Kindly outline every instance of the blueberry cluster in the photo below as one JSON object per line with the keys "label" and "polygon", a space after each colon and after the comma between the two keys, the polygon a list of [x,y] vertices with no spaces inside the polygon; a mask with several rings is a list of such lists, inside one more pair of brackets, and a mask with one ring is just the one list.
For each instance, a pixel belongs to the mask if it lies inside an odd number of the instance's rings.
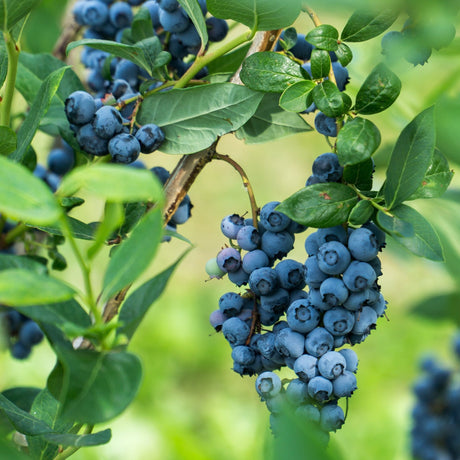
{"label": "blueberry cluster", "polygon": [[[415,384],[413,389],[416,397],[416,403],[412,413],[413,428],[411,432],[412,454],[417,460],[455,460],[460,458],[460,439],[458,435],[460,431],[460,372],[438,364],[435,358],[424,358],[420,365],[424,373]],[[454,350],[457,360],[460,360],[460,332],[454,339]]]}
{"label": "blueberry cluster", "polygon": [[[77,141],[81,149],[91,155],[98,156],[111,155],[113,162],[127,164],[134,162],[138,158],[140,153],[149,154],[159,148],[164,139],[164,134],[158,126],[152,123],[137,127],[132,119],[138,99],[136,95],[126,98],[123,91],[116,106],[110,105],[104,105],[100,99],[95,99],[88,93],[84,91],[75,91],[65,100],[65,110],[67,118],[76,136]],[[127,82],[120,81],[120,86]],[[114,98],[119,93],[113,93]]]}
{"label": "blueberry cluster", "polygon": [[4,307],[6,308],[0,313],[2,329],[3,334],[12,355],[15,359],[25,359],[29,356],[34,345],[38,344],[43,340],[44,336],[37,323],[13,309]]}

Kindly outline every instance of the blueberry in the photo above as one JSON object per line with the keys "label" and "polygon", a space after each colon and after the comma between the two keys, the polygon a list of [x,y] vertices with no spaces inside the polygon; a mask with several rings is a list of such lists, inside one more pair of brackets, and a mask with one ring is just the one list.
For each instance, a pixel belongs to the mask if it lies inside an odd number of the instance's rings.
{"label": "blueberry", "polygon": [[364,307],[359,311],[355,312],[355,322],[352,331],[353,334],[368,335],[371,329],[374,329],[378,318],[376,311],[370,307]]}
{"label": "blueberry", "polygon": [[333,391],[334,395],[338,398],[345,397],[350,397],[357,388],[357,381],[355,375],[351,372],[346,370],[340,375],[334,379],[333,384]]}
{"label": "blueberry", "polygon": [[115,136],[109,141],[108,145],[108,149],[111,156],[114,162],[128,164],[134,162],[138,157],[140,153],[140,145],[137,139],[131,134],[122,133]]}
{"label": "blueberry", "polygon": [[65,113],[69,122],[78,125],[84,125],[90,122],[92,119],[96,110],[95,102],[92,96],[88,93],[84,91],[75,91],[69,95],[65,102]]}
{"label": "blueberry", "polygon": [[164,168],[165,167],[155,166],[157,167],[153,167],[151,170],[162,184],[164,185],[168,179],[169,179],[170,175],[169,171]]}
{"label": "blueberry", "polygon": [[350,312],[342,307],[335,307],[325,313],[323,319],[324,327],[333,335],[344,335],[350,332],[354,325],[355,320],[355,316]]}
{"label": "blueberry", "polygon": [[272,232],[280,232],[284,230],[289,226],[291,221],[289,217],[279,211],[275,211],[275,209],[281,202],[274,201],[266,204],[261,208],[260,213],[260,220],[265,229]]}
{"label": "blueberry", "polygon": [[321,295],[320,290],[319,288],[310,288],[309,290],[308,297],[310,301],[311,304],[317,309],[324,312],[332,308],[332,305],[331,305],[324,301]]}
{"label": "blueberry", "polygon": [[122,131],[123,127],[123,123],[122,118],[120,112],[111,106],[104,106],[99,109],[96,112],[92,122],[94,130],[98,137],[105,139],[110,139]]}
{"label": "blueberry", "polygon": [[339,163],[338,156],[334,153],[328,152],[320,155],[315,159],[313,163],[312,168],[313,175],[317,176],[322,182],[337,182],[341,180],[343,172],[343,167]]}
{"label": "blueberry", "polygon": [[285,395],[288,401],[292,404],[296,406],[306,403],[309,399],[308,392],[308,387],[306,383],[299,379],[293,379],[289,384],[286,389]]}
{"label": "blueberry", "polygon": [[349,80],[349,74],[347,68],[343,67],[340,63],[341,62],[332,62],[332,67],[337,84],[337,86],[340,91],[344,91],[347,84],[348,84]]}
{"label": "blueberry", "polygon": [[261,244],[261,248],[267,255],[271,259],[280,259],[286,256],[293,248],[294,243],[294,239],[293,235],[288,232],[284,231],[275,233],[267,230],[262,235]]}
{"label": "blueberry", "polygon": [[27,346],[31,346],[35,345],[39,343],[44,339],[44,335],[38,324],[31,320],[28,320],[22,325],[19,331],[19,341],[23,343],[23,344]]}
{"label": "blueberry", "polygon": [[313,256],[317,254],[320,245],[318,243],[317,236],[317,232],[316,232],[309,234],[305,241],[305,249],[307,253],[308,256]]}
{"label": "blueberry", "polygon": [[306,187],[316,184],[321,183],[327,182],[322,180],[319,177],[313,174],[310,176],[309,176],[305,184]]}
{"label": "blueberry", "polygon": [[231,355],[233,360],[237,363],[244,366],[248,366],[254,362],[256,357],[255,352],[251,348],[247,346],[239,345],[232,349]]}
{"label": "blueberry", "polygon": [[118,29],[122,29],[130,26],[133,18],[133,14],[131,8],[127,3],[121,2],[117,2],[110,6],[109,10],[109,14],[110,22]]}
{"label": "blueberry", "polygon": [[191,210],[193,206],[191,202],[190,197],[186,195],[175,212],[171,218],[171,222],[177,225],[181,225],[188,221],[191,216]]}
{"label": "blueberry", "polygon": [[318,369],[320,374],[324,377],[328,379],[332,380],[336,378],[343,373],[346,367],[346,361],[343,355],[338,352],[334,351],[329,351],[320,357],[318,361]]}
{"label": "blueberry", "polygon": [[[139,93],[128,93],[127,91],[124,95],[117,99],[118,104],[120,108],[120,112],[123,118],[129,120],[131,117],[138,101]],[[126,101],[130,100],[127,104]]]}
{"label": "blueberry", "polygon": [[358,358],[354,350],[353,350],[349,348],[346,348],[338,351],[344,356],[344,357],[346,361],[346,370],[355,373],[357,372],[358,362]]}
{"label": "blueberry", "polygon": [[322,282],[320,289],[320,293],[323,301],[333,307],[341,305],[348,299],[349,292],[342,280],[339,278],[331,277]]}
{"label": "blueberry", "polygon": [[331,117],[327,117],[324,113],[318,112],[314,119],[315,128],[319,133],[329,137],[336,137],[338,131],[337,126],[336,119]]}
{"label": "blueberry", "polygon": [[93,0],[89,0],[82,6],[81,13],[81,17],[84,25],[93,26],[102,26],[108,20],[109,14],[109,9],[106,4],[99,1]]}
{"label": "blueberry", "polygon": [[345,284],[350,291],[355,292],[361,291],[371,287],[376,280],[376,275],[374,270],[371,265],[364,262],[356,261],[352,261],[348,267],[345,271],[343,275],[343,280]]}
{"label": "blueberry", "polygon": [[332,350],[334,342],[334,338],[325,328],[321,327],[317,327],[312,331],[308,334],[305,340],[305,348],[308,353],[309,354],[317,358],[318,358],[328,351]]}
{"label": "blueberry", "polygon": [[232,292],[228,292],[220,297],[219,302],[219,309],[225,316],[230,317],[236,316],[240,313],[243,308],[244,302],[243,298],[239,294]]}
{"label": "blueberry", "polygon": [[15,335],[18,333],[21,326],[24,320],[23,316],[17,311],[12,309],[8,309],[5,315],[4,320],[8,335]]}
{"label": "blueberry", "polygon": [[25,359],[30,355],[31,351],[31,346],[28,345],[21,342],[22,341],[18,341],[12,345],[11,349],[11,353],[13,357],[20,360]]}
{"label": "blueberry", "polygon": [[71,170],[75,162],[74,153],[72,149],[56,148],[51,150],[48,156],[47,161],[48,169],[55,174],[61,176],[65,174]]}
{"label": "blueberry", "polygon": [[371,230],[374,235],[376,239],[379,251],[381,251],[386,245],[386,236],[385,232],[381,230],[378,226],[371,222],[368,222],[363,225],[363,227],[368,229]]}
{"label": "blueberry", "polygon": [[331,241],[321,245],[316,256],[319,269],[323,272],[329,275],[337,275],[343,273],[349,265],[351,261],[350,251],[341,243],[336,241]]}
{"label": "blueberry", "polygon": [[297,40],[295,44],[289,51],[297,58],[304,61],[309,61],[313,47],[310,43],[305,40],[305,34],[297,34]]}
{"label": "blueberry", "polygon": [[301,289],[295,289],[289,291],[289,304],[297,300],[310,298],[309,297],[309,294]]}
{"label": "blueberry", "polygon": [[320,323],[320,314],[310,303],[308,299],[301,299],[292,303],[287,310],[286,318],[290,328],[295,331],[304,334],[313,330]]}
{"label": "blueberry", "polygon": [[227,36],[228,30],[228,25],[225,20],[214,17],[206,18],[206,23],[209,39],[212,42],[218,42],[223,40]]}
{"label": "blueberry", "polygon": [[259,233],[257,229],[252,226],[245,225],[241,228],[240,228],[236,236],[237,242],[240,248],[245,250],[250,251],[257,249],[260,243],[261,238]]}
{"label": "blueberry", "polygon": [[223,248],[218,254],[216,259],[219,268],[223,271],[227,273],[228,272],[236,271],[240,268],[241,264],[241,257],[239,251],[233,248]]}
{"label": "blueberry", "polygon": [[189,48],[201,47],[201,39],[194,25],[191,22],[187,29],[181,32],[176,34],[177,39],[185,46]]}
{"label": "blueberry", "polygon": [[348,237],[347,231],[345,230],[343,226],[339,225],[337,226],[325,228],[321,228],[316,231],[316,236],[319,247],[325,243],[334,241],[339,242],[345,245],[347,243]]}
{"label": "blueberry", "polygon": [[78,130],[76,137],[77,141],[81,149],[90,154],[97,156],[103,156],[109,154],[108,147],[108,140],[100,138],[95,132],[91,122],[82,126]]}
{"label": "blueberry", "polygon": [[[140,69],[137,65],[130,61],[126,59],[121,59],[115,67],[115,71],[113,77],[116,80],[120,79],[126,81],[132,88],[136,88],[138,85],[138,77]],[[132,94],[133,96],[136,94]]]}
{"label": "blueberry", "polygon": [[294,371],[297,375],[302,381],[307,382],[314,377],[318,375],[317,365],[318,359],[310,354],[304,354],[297,358],[294,364]]}
{"label": "blueberry", "polygon": [[275,266],[275,270],[277,274],[280,282],[280,286],[284,288],[289,290],[296,289],[302,289],[305,285],[305,266],[297,261],[290,259],[286,259],[281,261]]}
{"label": "blueberry", "polygon": [[337,405],[331,404],[332,405],[327,405],[321,408],[320,413],[320,425],[323,430],[328,431],[335,431],[341,428],[345,420],[345,416],[343,411],[341,407]]}
{"label": "blueberry", "polygon": [[311,379],[308,383],[308,392],[311,398],[319,402],[323,402],[329,400],[332,394],[333,390],[333,386],[331,381],[321,376],[316,376]]}
{"label": "blueberry", "polygon": [[173,58],[180,60],[187,56],[189,53],[186,46],[183,44],[175,34],[171,34],[170,39],[168,45],[168,50]]}
{"label": "blueberry", "polygon": [[45,183],[48,185],[52,192],[56,192],[56,191],[60,185],[62,178],[56,174],[50,171],[47,171],[45,178]]}
{"label": "blueberry", "polygon": [[105,90],[107,82],[105,78],[102,74],[100,68],[92,68],[88,74],[87,79],[87,83],[89,87],[92,91],[97,93],[100,92],[104,92],[105,94]]}
{"label": "blueberry", "polygon": [[245,272],[249,274],[258,268],[267,267],[269,266],[269,261],[268,257],[265,252],[259,249],[254,250],[246,253],[242,260],[242,267]]}
{"label": "blueberry", "polygon": [[33,175],[38,178],[42,180],[45,180],[46,175],[47,171],[45,167],[39,164],[37,164],[33,172]]}
{"label": "blueberry", "polygon": [[237,286],[239,287],[248,283],[249,279],[249,275],[240,267],[238,270],[234,271],[228,272],[228,276],[229,280]]}
{"label": "blueberry", "polygon": [[209,320],[211,325],[216,331],[216,332],[220,332],[222,328],[223,323],[228,319],[220,310],[216,310],[211,313]]}
{"label": "blueberry", "polygon": [[160,9],[159,14],[159,19],[160,23],[164,29],[168,32],[173,33],[177,33],[185,31],[190,25],[190,20],[184,11],[180,8],[172,12],[167,11],[163,9]]}
{"label": "blueberry", "polygon": [[320,419],[320,410],[315,406],[311,404],[305,404],[298,407],[297,407],[295,411],[295,415],[299,417],[309,423],[319,423]]}
{"label": "blueberry", "polygon": [[290,300],[289,292],[281,288],[275,289],[275,291],[268,295],[260,295],[260,309],[272,313],[274,313],[279,316],[285,312],[289,305],[289,298]]}
{"label": "blueberry", "polygon": [[257,296],[266,295],[273,293],[278,286],[279,282],[278,277],[276,271],[268,267],[263,267],[255,270],[250,274],[249,281],[249,285],[251,289]]}
{"label": "blueberry", "polygon": [[236,239],[239,231],[244,225],[244,218],[237,214],[233,214],[223,218],[221,222],[221,230],[224,235],[228,238],[232,239]]}
{"label": "blueberry", "polygon": [[255,384],[256,390],[262,399],[266,400],[272,398],[280,393],[282,386],[281,380],[279,376],[272,372],[264,372],[258,376]]}
{"label": "blueberry", "polygon": [[305,280],[310,288],[320,288],[321,284],[324,280],[328,278],[328,275],[321,271],[318,264],[318,260],[316,256],[309,256],[305,263]]}
{"label": "blueberry", "polygon": [[232,347],[240,345],[244,345],[249,336],[250,332],[250,327],[242,320],[236,317],[233,317],[228,319],[223,323],[222,328],[223,335]]}
{"label": "blueberry", "polygon": [[262,356],[267,359],[272,360],[280,364],[284,364],[284,357],[279,354],[275,347],[275,334],[272,332],[268,332],[261,335],[257,341],[257,348]]}
{"label": "blueberry", "polygon": [[160,7],[156,0],[148,0],[143,3],[142,7],[147,8],[148,12],[149,11],[152,22],[153,27],[157,28],[159,25],[160,27],[159,16]]}
{"label": "blueberry", "polygon": [[297,358],[303,354],[305,350],[304,345],[305,339],[303,335],[288,328],[284,328],[276,334],[275,341],[275,346],[278,352],[284,357]]}
{"label": "blueberry", "polygon": [[366,289],[359,292],[352,292],[343,304],[346,309],[350,311],[356,311],[360,310],[364,306],[368,305],[371,297],[370,290]]}
{"label": "blueberry", "polygon": [[171,12],[172,12],[176,10],[181,6],[177,0],[157,0],[158,5],[159,3],[160,8],[166,11]]}
{"label": "blueberry", "polygon": [[353,231],[349,237],[348,244],[348,248],[350,252],[354,258],[360,261],[367,262],[375,258],[379,250],[377,240],[373,232],[367,228],[362,227]]}
{"label": "blueberry", "polygon": [[207,12],[207,7],[206,0],[198,0],[199,5],[201,9],[203,16],[206,16]]}

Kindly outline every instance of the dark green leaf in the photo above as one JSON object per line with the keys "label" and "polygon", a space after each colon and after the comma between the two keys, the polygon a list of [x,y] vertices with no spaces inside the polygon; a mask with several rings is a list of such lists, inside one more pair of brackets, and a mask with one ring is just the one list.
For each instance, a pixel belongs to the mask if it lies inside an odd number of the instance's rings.
{"label": "dark green leaf", "polygon": [[417,190],[407,199],[411,200],[421,198],[434,198],[442,196],[447,189],[453,177],[453,172],[450,168],[447,160],[443,154],[439,150],[435,149],[431,163],[421,184]]}
{"label": "dark green leaf", "polygon": [[411,223],[401,219],[396,216],[392,217],[382,211],[378,211],[376,218],[379,225],[384,231],[394,236],[404,238],[409,238],[415,235],[414,227]]}
{"label": "dark green leaf", "polygon": [[165,153],[195,153],[210,146],[219,136],[238,129],[254,114],[264,94],[255,92],[243,86],[229,83],[218,83],[204,86],[173,90],[161,93],[157,93],[144,99],[136,120],[141,124],[154,123],[161,127],[165,134],[166,139],[160,150]]}
{"label": "dark green leaf", "polygon": [[353,57],[353,55],[351,49],[344,43],[340,43],[335,53],[340,64],[345,67],[350,63]]}
{"label": "dark green leaf", "polygon": [[251,119],[236,132],[236,137],[243,140],[248,144],[262,143],[287,136],[303,132],[311,131],[312,129],[304,119],[300,115],[290,112],[285,112],[279,105],[279,94],[268,93],[263,98],[256,112]]}
{"label": "dark green leaf", "polygon": [[134,16],[133,20],[131,24],[131,37],[134,42],[137,42],[150,37],[154,36],[154,31],[152,21],[149,10],[141,7]]}
{"label": "dark green leaf", "polygon": [[125,218],[123,223],[119,230],[119,234],[124,235],[130,232],[145,213],[147,211],[147,207],[146,203],[140,202],[136,202],[132,203],[127,203],[124,210]]}
{"label": "dark green leaf", "polygon": [[103,295],[106,300],[118,291],[134,281],[147,267],[150,263],[155,255],[158,245],[161,241],[162,237],[162,210],[158,208],[149,212],[141,219],[132,232],[127,240],[123,241],[117,249],[110,261],[104,277]]}
{"label": "dark green leaf", "polygon": [[[41,391],[39,388],[29,387],[15,387],[6,390],[2,392],[2,395],[15,405],[26,412],[29,412],[33,402],[38,393]],[[14,428],[9,419],[3,411],[0,411],[0,433],[7,433],[14,430]]]}
{"label": "dark green leaf", "polygon": [[62,447],[72,446],[80,448],[82,447],[86,447],[102,445],[108,443],[111,439],[112,434],[110,429],[106,429],[97,433],[85,434],[59,433],[52,433],[44,435],[41,437],[52,443],[64,446]]}
{"label": "dark green leaf", "polygon": [[344,124],[337,137],[337,154],[341,165],[345,166],[360,163],[371,157],[380,144],[381,140],[381,136],[379,131],[375,124],[366,119],[358,117]]}
{"label": "dark green leaf", "polygon": [[312,78],[317,79],[324,78],[328,76],[331,66],[331,61],[330,56],[328,51],[324,50],[317,49],[313,49],[311,54],[311,58],[310,62],[311,64],[311,70]]}
{"label": "dark green leaf", "polygon": [[8,159],[0,156],[0,211],[5,215],[18,220],[23,220],[33,224],[44,225],[55,223],[61,215],[62,211],[51,191],[43,181],[36,177],[22,165],[15,163]]}
{"label": "dark green leaf", "polygon": [[399,11],[395,8],[378,11],[370,11],[358,10],[350,17],[341,34],[341,40],[345,41],[354,42],[366,41],[379,35],[390,27],[399,15]]}
{"label": "dark green leaf", "polygon": [[372,205],[370,201],[366,200],[361,200],[354,206],[350,213],[348,220],[351,225],[358,226],[362,225],[368,221],[372,216],[375,209]]}
{"label": "dark green leaf", "polygon": [[30,457],[18,450],[17,446],[14,442],[9,440],[5,438],[0,438],[0,458],[11,460],[30,460]]}
{"label": "dark green leaf", "polygon": [[208,36],[207,29],[204,17],[200,7],[196,0],[178,0],[181,6],[182,6],[193,23],[201,39],[203,49],[207,45],[208,41]]}
{"label": "dark green leaf", "polygon": [[237,2],[233,0],[207,0],[207,6],[210,13],[214,16],[224,19],[230,19],[243,24],[252,29],[263,30],[267,30],[280,29],[291,25],[300,13],[301,9],[301,0],[291,0],[282,3],[274,0],[238,0]]}
{"label": "dark green leaf", "polygon": [[329,80],[325,80],[314,87],[311,93],[314,101],[319,110],[329,117],[336,117],[345,114],[351,108],[351,99],[344,93],[339,91],[336,85]]}
{"label": "dark green leaf", "polygon": [[345,185],[331,182],[311,185],[300,190],[282,202],[276,209],[284,213],[297,222],[310,227],[323,228],[339,225],[347,221],[351,209],[357,204],[358,198],[355,192],[349,187]]}
{"label": "dark green leaf", "polygon": [[434,118],[434,111],[432,106],[418,115],[404,128],[399,137],[394,148],[386,174],[386,181],[384,189],[384,194],[387,208],[391,209],[401,203],[408,198],[418,189],[424,178],[427,170],[430,165],[434,150],[435,137]]}
{"label": "dark green leaf", "polygon": [[271,92],[282,92],[290,85],[308,79],[308,75],[303,70],[299,64],[286,56],[275,52],[256,52],[244,60],[240,75],[241,79],[246,86],[256,91]]}
{"label": "dark green leaf", "polygon": [[161,296],[172,274],[188,252],[183,255],[172,265],[162,272],[146,282],[134,291],[123,303],[120,311],[119,320],[123,325],[116,333],[125,335],[131,339],[145,315],[154,302]]}
{"label": "dark green leaf", "polygon": [[65,211],[69,211],[76,207],[80,206],[80,205],[84,204],[85,200],[81,198],[77,197],[63,197],[60,201],[61,206],[67,210]]}
{"label": "dark green leaf", "polygon": [[[62,404],[62,416],[84,423],[94,424],[108,421],[121,413],[134,399],[140,384],[142,371],[139,359],[134,355],[124,352],[99,352],[88,350],[75,350],[55,345],[61,366],[51,374],[48,383],[48,388],[51,392]],[[61,379],[61,387],[56,386]]]}
{"label": "dark green leaf", "polygon": [[428,221],[419,213],[407,205],[400,205],[390,211],[399,219],[411,224],[414,230],[414,236],[406,238],[393,235],[395,239],[413,253],[421,257],[436,261],[443,261],[444,259],[442,248],[439,238],[435,231]]}
{"label": "dark green leaf", "polygon": [[0,3],[0,26],[1,30],[6,31],[11,30],[13,26],[23,18],[29,14],[32,9],[38,4],[40,0],[2,0]]}
{"label": "dark green leaf", "polygon": [[318,26],[309,32],[305,37],[306,41],[310,43],[319,49],[330,51],[336,51],[338,47],[338,40],[339,34],[336,28],[330,25],[323,24]]}
{"label": "dark green leaf", "polygon": [[6,126],[0,126],[0,155],[8,155],[16,150],[17,146],[17,142],[16,133],[10,128]]}
{"label": "dark green leaf", "polygon": [[307,96],[316,85],[310,80],[306,80],[295,83],[287,88],[282,94],[279,100],[279,104],[284,110],[292,112],[302,112],[307,109]]}
{"label": "dark green leaf", "polygon": [[238,69],[246,56],[249,49],[251,45],[248,43],[222,56],[217,58],[210,62],[207,66],[209,74],[224,73],[235,73]]}
{"label": "dark green leaf", "polygon": [[[74,237],[78,239],[91,240],[94,238],[94,229],[91,225],[87,224],[69,216],[67,216],[67,219],[72,231]],[[55,227],[45,226],[36,226],[32,226],[37,229],[53,235],[62,236],[62,232],[59,228]]]}
{"label": "dark green leaf", "polygon": [[372,158],[369,158],[361,163],[350,165],[345,167],[343,173],[343,180],[348,183],[356,185],[359,189],[364,191],[368,191],[372,189],[373,180],[372,177],[374,169],[374,164]]}
{"label": "dark green leaf", "polygon": [[435,295],[424,299],[411,308],[411,312],[415,314],[426,318],[432,321],[445,321],[452,322],[460,328],[460,310],[458,307],[460,304],[460,292],[458,291],[448,293]]}
{"label": "dark green leaf", "polygon": [[17,133],[17,149],[9,157],[17,162],[23,162],[24,158],[43,117],[46,113],[57,90],[67,67],[62,67],[49,74],[40,87],[39,91],[25,119],[21,125]]}
{"label": "dark green leaf", "polygon": [[355,111],[362,114],[372,114],[380,112],[392,105],[399,95],[401,90],[401,82],[397,76],[385,64],[381,63],[373,69],[371,73],[366,79],[359,90],[356,98]]}
{"label": "dark green leaf", "polygon": [[8,269],[12,269],[16,268],[19,269],[23,269],[36,272],[36,273],[46,275],[47,271],[46,266],[27,256],[20,256],[9,254],[0,254],[0,271]]}

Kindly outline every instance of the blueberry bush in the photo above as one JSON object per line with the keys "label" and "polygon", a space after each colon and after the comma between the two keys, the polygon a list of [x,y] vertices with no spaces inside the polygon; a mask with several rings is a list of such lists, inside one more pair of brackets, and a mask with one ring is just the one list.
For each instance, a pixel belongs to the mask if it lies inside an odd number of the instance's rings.
{"label": "blueberry bush", "polygon": [[[396,392],[359,377],[373,373],[376,380],[394,356],[415,367],[415,348],[408,338],[417,335],[417,321],[441,319],[458,324],[459,288],[417,301],[403,322],[398,312],[410,283],[422,292],[425,282],[412,268],[423,265],[434,272],[444,265],[458,287],[460,254],[456,239],[459,197],[451,164],[459,162],[457,134],[459,107],[457,18],[460,5],[452,1],[347,2],[224,0],[4,0],[0,6],[0,234],[0,317],[6,374],[0,394],[0,458],[25,459],[103,458],[115,441],[111,427],[137,406],[137,419],[152,397],[157,405],[168,404],[168,385],[186,392],[206,381],[203,391],[218,387],[229,367],[244,380],[214,402],[221,409],[251,382],[246,398],[264,402],[264,434],[251,430],[249,409],[218,426],[203,422],[202,438],[260,436],[257,453],[239,447],[195,445],[181,430],[181,410],[170,421],[159,418],[157,427],[174,446],[166,455],[156,446],[137,454],[135,446],[124,445],[122,458],[274,458],[343,459],[378,458],[369,443],[359,451],[348,446],[364,439],[354,407],[356,392],[390,402]],[[454,375],[431,359],[422,364],[427,376],[415,385],[414,425],[406,434],[406,457],[458,459],[458,389]],[[372,347],[372,338],[395,327],[390,341],[396,353]],[[166,316],[165,290],[178,292],[176,316]],[[29,379],[20,366],[32,366],[38,355],[43,372],[40,379]],[[161,377],[173,363],[185,371],[167,383]],[[197,358],[198,330],[213,340]],[[192,294],[187,280],[195,274],[207,284]],[[200,303],[199,324],[186,310],[191,303]],[[391,442],[387,442],[381,458],[397,458]],[[197,232],[191,237],[185,230],[193,211]],[[136,351],[138,337],[147,344],[142,361]],[[386,280],[386,251],[391,253],[390,278]],[[195,400],[197,424],[203,416],[199,402]],[[165,345],[183,341],[181,352]],[[257,161],[248,157],[251,149],[259,149]],[[205,193],[193,195],[206,178]],[[214,360],[227,360],[229,364],[219,369]],[[379,411],[369,411],[378,427]],[[360,361],[370,348],[373,360]],[[230,183],[242,184],[244,189],[228,189]],[[197,254],[204,244],[207,258]],[[239,419],[249,423],[238,430]]]}

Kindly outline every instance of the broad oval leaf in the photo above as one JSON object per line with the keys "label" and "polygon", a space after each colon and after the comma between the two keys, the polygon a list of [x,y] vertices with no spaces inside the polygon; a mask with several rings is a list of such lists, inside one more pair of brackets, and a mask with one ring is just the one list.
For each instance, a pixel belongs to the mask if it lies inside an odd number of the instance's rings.
{"label": "broad oval leaf", "polygon": [[256,91],[271,92],[282,92],[290,85],[308,79],[308,74],[303,70],[299,64],[286,56],[275,52],[258,52],[251,55],[243,61],[240,77],[244,84],[249,88]]}
{"label": "broad oval leaf", "polygon": [[56,193],[61,196],[68,196],[73,195],[79,190],[84,189],[104,200],[119,203],[141,201],[149,201],[162,203],[163,199],[163,191],[162,186],[151,171],[132,168],[117,164],[95,164],[88,166],[83,166],[76,168],[70,173],[64,177]]}
{"label": "broad oval leaf", "polygon": [[138,114],[137,119],[141,124],[154,123],[161,127],[165,134],[165,141],[161,147],[161,151],[165,153],[184,154],[195,153],[208,147],[220,136],[236,130],[249,120],[256,110],[263,94],[242,86],[229,83],[218,83],[197,87],[173,90],[155,94],[144,99]]}
{"label": "broad oval leaf", "polygon": [[344,167],[343,176],[343,180],[347,183],[353,184],[361,190],[366,191],[372,190],[373,180],[372,176],[374,171],[374,163],[372,158],[369,159],[357,164],[346,166]]}
{"label": "broad oval leaf", "polygon": [[415,234],[414,228],[411,223],[406,221],[399,218],[395,215],[391,216],[379,210],[376,216],[376,219],[380,227],[386,232],[396,237],[406,238],[413,237]]}
{"label": "broad oval leaf", "polygon": [[207,45],[208,41],[208,35],[207,28],[203,14],[199,5],[196,0],[178,0],[180,4],[186,12],[189,17],[193,23],[201,39],[203,48]]}
{"label": "broad oval leaf", "polygon": [[305,38],[307,42],[308,42],[315,46],[316,48],[329,51],[336,51],[338,47],[338,42],[339,34],[336,28],[330,25],[323,24],[316,27],[307,34]]}
{"label": "broad oval leaf", "polygon": [[434,107],[430,107],[418,115],[404,128],[399,137],[393,150],[386,175],[386,181],[384,189],[384,195],[387,208],[392,209],[411,196],[418,188],[422,182],[430,165],[434,150],[435,142],[434,111]]}
{"label": "broad oval leaf", "polygon": [[340,43],[335,53],[340,64],[345,67],[352,61],[353,57],[352,51],[351,50],[348,45],[344,43]]}
{"label": "broad oval leaf", "polygon": [[28,270],[27,269],[9,269],[0,271],[0,303],[10,306],[22,306],[44,304],[52,303],[67,300],[73,297],[75,293],[74,289],[60,280]]}
{"label": "broad oval leaf", "polygon": [[103,297],[107,299],[120,290],[135,280],[145,270],[152,260],[155,254],[162,237],[162,208],[157,208],[147,213],[138,223],[128,238],[122,242],[111,257],[107,270],[104,277],[103,288]]}
{"label": "broad oval leaf", "polygon": [[[87,224],[74,218],[67,216],[67,221],[72,231],[73,236],[78,239],[90,240],[94,239],[94,235],[95,229],[93,225]],[[34,225],[33,227],[44,232],[48,233],[52,235],[63,236],[62,230],[57,227],[53,226],[42,226]]]}
{"label": "broad oval leaf", "polygon": [[350,213],[348,220],[351,225],[357,226],[362,225],[368,221],[372,216],[375,209],[369,200],[360,200],[353,208]]}
{"label": "broad oval leaf", "polygon": [[343,128],[339,132],[337,139],[337,154],[341,165],[345,166],[360,163],[371,157],[380,144],[381,140],[380,132],[375,124],[366,119],[357,117],[352,120],[344,124]]}
{"label": "broad oval leaf", "polygon": [[325,80],[314,87],[311,93],[314,102],[319,110],[329,117],[336,117],[345,114],[351,108],[351,100],[347,94],[340,92],[335,84],[328,80]]}
{"label": "broad oval leaf", "polygon": [[331,66],[331,61],[330,56],[328,51],[324,50],[317,49],[313,49],[311,55],[310,64],[311,62],[311,70],[312,78],[317,79],[324,78],[328,76]]}
{"label": "broad oval leaf", "polygon": [[311,80],[306,80],[295,83],[287,88],[280,97],[279,102],[280,106],[285,110],[291,112],[302,112],[308,108],[307,99],[308,95],[315,85]]}
{"label": "broad oval leaf", "polygon": [[25,221],[29,223],[41,225],[54,224],[63,213],[57,201],[45,183],[34,175],[23,166],[8,159],[0,156],[0,211],[5,215],[12,218]]}
{"label": "broad oval leaf", "polygon": [[380,10],[378,11],[370,11],[358,10],[350,17],[341,33],[341,40],[351,42],[358,42],[368,40],[379,35],[391,26],[398,16],[399,12],[396,8]]}
{"label": "broad oval leaf", "polygon": [[358,198],[355,192],[349,187],[343,184],[330,182],[311,185],[302,189],[291,196],[278,205],[277,210],[283,212],[295,221],[303,225],[319,228],[324,228],[342,224],[347,221],[350,211],[358,203]]}
{"label": "broad oval leaf", "polygon": [[271,30],[284,28],[292,24],[301,12],[301,0],[290,0],[286,2],[280,2],[276,0],[207,0],[207,6],[210,13],[214,16],[224,19],[230,19],[243,24],[252,29],[261,30]]}
{"label": "broad oval leaf", "polygon": [[356,99],[354,110],[359,113],[364,114],[372,114],[380,112],[392,105],[399,95],[401,90],[401,81],[384,63],[380,63],[373,69],[371,73],[366,79],[359,90]]}
{"label": "broad oval leaf", "polygon": [[1,30],[6,31],[11,30],[11,28],[23,18],[29,14],[34,7],[38,4],[40,0],[2,0],[0,3],[0,24]]}

